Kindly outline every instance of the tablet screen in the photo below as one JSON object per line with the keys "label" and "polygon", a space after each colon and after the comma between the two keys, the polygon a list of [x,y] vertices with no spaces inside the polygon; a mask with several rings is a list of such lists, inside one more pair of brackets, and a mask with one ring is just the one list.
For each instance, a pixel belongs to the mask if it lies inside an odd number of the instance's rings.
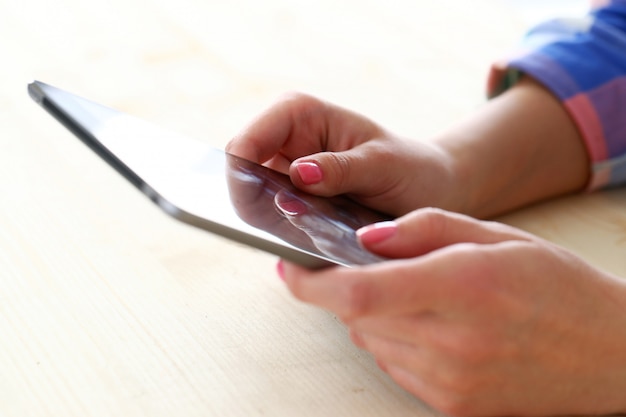
{"label": "tablet screen", "polygon": [[29,84],[29,91],[32,97],[121,174],[169,214],[184,222],[313,268],[336,264],[347,266],[374,263],[383,259],[363,249],[358,243],[355,232],[359,227],[389,218],[364,207],[345,197],[325,198],[314,196],[300,191],[293,186],[288,176],[257,164],[226,153],[207,144],[169,131],[124,113],[101,105],[40,82]]}

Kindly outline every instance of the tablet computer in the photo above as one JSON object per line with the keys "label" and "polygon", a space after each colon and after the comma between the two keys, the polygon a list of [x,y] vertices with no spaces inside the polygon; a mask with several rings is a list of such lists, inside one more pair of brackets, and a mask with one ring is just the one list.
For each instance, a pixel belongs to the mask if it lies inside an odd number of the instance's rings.
{"label": "tablet computer", "polygon": [[345,197],[324,198],[305,193],[294,187],[288,176],[263,166],[227,153],[204,142],[180,135],[122,112],[86,99],[40,81],[34,81],[28,85],[29,95],[40,105],[120,174],[166,213],[177,220],[233,240],[268,252],[309,268],[319,268],[331,265],[351,266],[368,264],[384,260],[360,247],[355,232],[359,227],[389,218],[379,213],[368,209]]}

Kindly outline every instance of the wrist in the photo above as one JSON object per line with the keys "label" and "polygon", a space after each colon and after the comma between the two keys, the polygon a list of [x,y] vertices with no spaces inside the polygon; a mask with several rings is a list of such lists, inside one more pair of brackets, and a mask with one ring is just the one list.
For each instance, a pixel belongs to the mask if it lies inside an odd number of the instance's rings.
{"label": "wrist", "polygon": [[445,132],[434,141],[443,155],[442,160],[448,171],[451,185],[447,191],[449,198],[446,202],[447,207],[442,207],[449,210],[469,215],[476,218],[488,217],[491,213],[488,212],[489,193],[493,188],[490,182],[493,176],[489,174],[490,170],[483,165],[490,164],[476,147],[472,145],[473,139],[465,133],[465,130],[458,125]]}
{"label": "wrist", "polygon": [[501,96],[491,100],[466,120],[452,127],[436,139],[436,143],[452,160],[454,176],[458,182],[454,188],[463,202],[462,211],[467,214],[482,218],[495,216],[541,200],[583,189],[589,178],[589,166],[587,153],[581,137],[574,123],[560,102],[548,91],[530,78],[525,78]]}

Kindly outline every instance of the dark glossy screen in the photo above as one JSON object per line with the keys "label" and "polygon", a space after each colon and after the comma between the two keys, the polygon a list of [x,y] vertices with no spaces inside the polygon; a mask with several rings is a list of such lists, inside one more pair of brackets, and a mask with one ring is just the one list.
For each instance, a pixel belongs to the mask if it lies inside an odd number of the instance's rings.
{"label": "dark glossy screen", "polygon": [[108,108],[39,82],[35,82],[29,85],[30,95],[92,149],[169,214],[185,222],[229,238],[267,251],[309,267],[321,267],[329,264],[352,265],[373,263],[382,259],[360,248],[354,231],[364,225],[384,219],[383,215],[370,211],[346,198],[325,199],[300,192],[291,183],[287,176],[246,160],[227,154],[204,143],[160,128],[124,113]]}

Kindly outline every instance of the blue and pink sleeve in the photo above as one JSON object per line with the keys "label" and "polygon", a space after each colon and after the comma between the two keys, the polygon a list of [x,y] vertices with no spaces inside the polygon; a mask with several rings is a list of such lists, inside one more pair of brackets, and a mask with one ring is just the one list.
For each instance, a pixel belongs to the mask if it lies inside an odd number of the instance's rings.
{"label": "blue and pink sleeve", "polygon": [[514,84],[525,73],[541,83],[560,99],[575,123],[584,139],[591,164],[592,176],[588,185],[589,190],[626,184],[626,0],[599,1],[586,17],[579,19],[559,19],[546,22],[530,30],[517,51],[493,65],[488,84],[488,93],[490,97],[498,95]]}

